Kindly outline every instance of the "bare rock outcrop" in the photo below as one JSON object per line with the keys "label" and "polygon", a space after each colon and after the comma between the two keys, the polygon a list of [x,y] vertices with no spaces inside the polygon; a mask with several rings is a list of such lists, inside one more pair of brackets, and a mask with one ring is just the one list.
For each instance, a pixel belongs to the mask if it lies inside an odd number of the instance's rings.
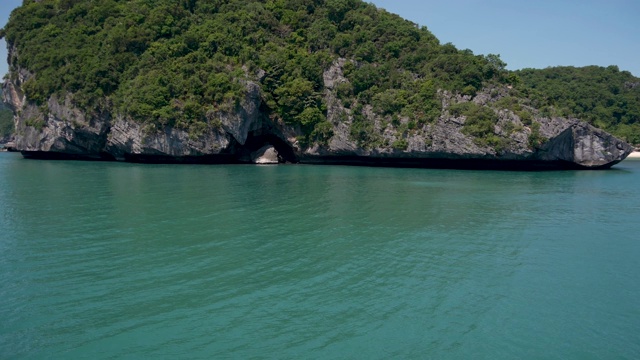
{"label": "bare rock outcrop", "polygon": [[545,161],[563,161],[580,167],[589,168],[594,168],[609,167],[627,157],[633,150],[632,146],[616,138],[602,130],[594,127],[584,122],[577,121],[572,123],[569,127],[560,133],[554,136],[534,154],[535,158]]}
{"label": "bare rock outcrop", "polygon": [[254,164],[279,164],[278,153],[274,146],[270,145],[266,145],[251,154],[251,159]]}
{"label": "bare rock outcrop", "polygon": [[198,136],[193,136],[184,130],[168,127],[157,129],[153,127],[146,128],[142,125],[133,121],[120,118],[113,123],[109,133],[105,150],[118,160],[124,160],[133,155],[152,155],[170,158],[191,157],[220,154],[226,150],[230,143],[230,136],[217,128],[211,126]]}
{"label": "bare rock outcrop", "polygon": [[107,135],[109,129],[110,115],[105,112],[97,112],[89,115],[81,111],[72,105],[69,96],[62,101],[52,96],[45,106],[38,106],[32,103],[24,102],[14,96],[12,105],[20,112],[15,121],[16,130],[15,143],[17,150],[25,152],[47,152],[65,154],[90,158],[100,158],[105,146]]}
{"label": "bare rock outcrop", "polygon": [[239,144],[244,145],[246,141],[247,137],[250,132],[259,130],[263,125],[261,121],[262,117],[260,112],[261,98],[259,85],[253,82],[245,82],[246,94],[240,105],[233,111],[223,111],[213,114],[207,114],[211,118],[218,118],[221,122],[223,127],[226,132],[232,135]]}

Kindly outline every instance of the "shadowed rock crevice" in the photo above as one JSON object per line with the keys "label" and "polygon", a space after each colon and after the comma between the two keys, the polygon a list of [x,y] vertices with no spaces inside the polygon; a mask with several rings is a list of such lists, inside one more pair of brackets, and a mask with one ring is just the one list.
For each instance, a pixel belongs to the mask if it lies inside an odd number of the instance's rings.
{"label": "shadowed rock crevice", "polygon": [[244,145],[242,145],[238,150],[239,158],[241,162],[252,162],[250,156],[252,154],[264,147],[269,145],[273,147],[277,153],[279,163],[297,163],[298,159],[292,147],[286,142],[279,137],[273,134],[263,134],[257,135],[253,134],[249,134]]}

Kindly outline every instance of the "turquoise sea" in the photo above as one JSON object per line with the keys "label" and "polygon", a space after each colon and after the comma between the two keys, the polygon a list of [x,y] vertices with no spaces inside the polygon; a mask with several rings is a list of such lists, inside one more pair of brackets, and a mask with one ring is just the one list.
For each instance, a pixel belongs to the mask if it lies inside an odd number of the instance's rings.
{"label": "turquoise sea", "polygon": [[148,165],[116,163],[24,160],[19,154],[0,153],[0,359],[601,359],[640,359],[640,161],[626,160],[609,171],[506,172],[289,165],[281,166]]}

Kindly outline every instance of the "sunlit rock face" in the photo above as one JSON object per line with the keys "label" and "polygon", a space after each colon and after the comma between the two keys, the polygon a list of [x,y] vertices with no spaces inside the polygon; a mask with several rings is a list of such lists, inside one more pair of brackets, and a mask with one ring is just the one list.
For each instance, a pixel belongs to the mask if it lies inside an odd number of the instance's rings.
{"label": "sunlit rock face", "polygon": [[277,150],[271,145],[266,145],[251,155],[252,162],[256,164],[278,164],[279,162]]}

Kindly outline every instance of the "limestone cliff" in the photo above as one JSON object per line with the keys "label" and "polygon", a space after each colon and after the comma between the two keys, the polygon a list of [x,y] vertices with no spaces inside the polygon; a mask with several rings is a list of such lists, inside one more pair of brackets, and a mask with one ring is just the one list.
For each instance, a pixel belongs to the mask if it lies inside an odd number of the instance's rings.
{"label": "limestone cliff", "polygon": [[[332,125],[330,138],[325,142],[302,143],[300,129],[269,115],[264,109],[258,79],[245,82],[246,96],[232,109],[208,114],[208,126],[197,133],[174,127],[158,127],[139,123],[115,113],[106,98],[101,106],[91,110],[77,108],[71,97],[50,97],[45,105],[38,106],[26,99],[22,86],[33,74],[13,66],[12,76],[3,86],[5,100],[15,113],[16,149],[28,157],[73,158],[147,162],[186,162],[219,163],[255,162],[256,156],[251,154],[267,145],[272,145],[280,162],[355,164],[400,166],[475,168],[578,168],[593,169],[608,168],[624,159],[633,150],[630,145],[580,120],[542,116],[535,108],[528,109],[534,116],[526,122],[512,110],[496,108],[496,104],[508,94],[508,88],[485,88],[474,96],[463,96],[443,91],[437,93],[443,104],[440,116],[434,122],[409,126],[410,119],[379,114],[370,105],[363,107],[360,114],[374,124],[370,135],[375,141],[364,144],[356,139],[350,131],[355,112],[341,104],[336,93],[337,85],[348,81],[342,74],[342,68],[348,60],[340,58],[324,72],[324,100],[327,105],[327,119]],[[490,107],[496,116],[493,132],[500,144],[483,142],[464,131],[467,116],[453,113],[452,106],[469,103],[482,107]]]}
{"label": "limestone cliff", "polygon": [[[347,60],[341,59],[324,73],[328,117],[334,126],[334,135],[326,146],[316,146],[305,150],[301,156],[303,161],[314,162],[329,161],[339,163],[351,159],[355,162],[390,165],[426,166],[493,167],[501,168],[516,167],[607,168],[626,158],[633,150],[632,146],[617,138],[580,120],[557,117],[544,117],[534,108],[527,109],[534,115],[527,125],[516,113],[507,109],[495,109],[495,104],[508,95],[509,88],[487,88],[472,97],[451,94],[443,91],[439,92],[443,105],[443,111],[435,122],[411,130],[405,126],[410,119],[402,118],[395,124],[374,111],[371,107],[364,109],[365,115],[376,124],[375,131],[381,137],[376,146],[365,149],[350,137],[349,125],[353,118],[351,111],[343,107],[335,96],[334,88],[340,83],[349,81],[342,75],[341,68]],[[498,146],[484,144],[464,133],[465,116],[455,116],[449,110],[452,105],[471,102],[480,106],[491,106],[497,114],[494,132],[505,140]],[[540,143],[532,144],[532,135],[538,136]]]}

